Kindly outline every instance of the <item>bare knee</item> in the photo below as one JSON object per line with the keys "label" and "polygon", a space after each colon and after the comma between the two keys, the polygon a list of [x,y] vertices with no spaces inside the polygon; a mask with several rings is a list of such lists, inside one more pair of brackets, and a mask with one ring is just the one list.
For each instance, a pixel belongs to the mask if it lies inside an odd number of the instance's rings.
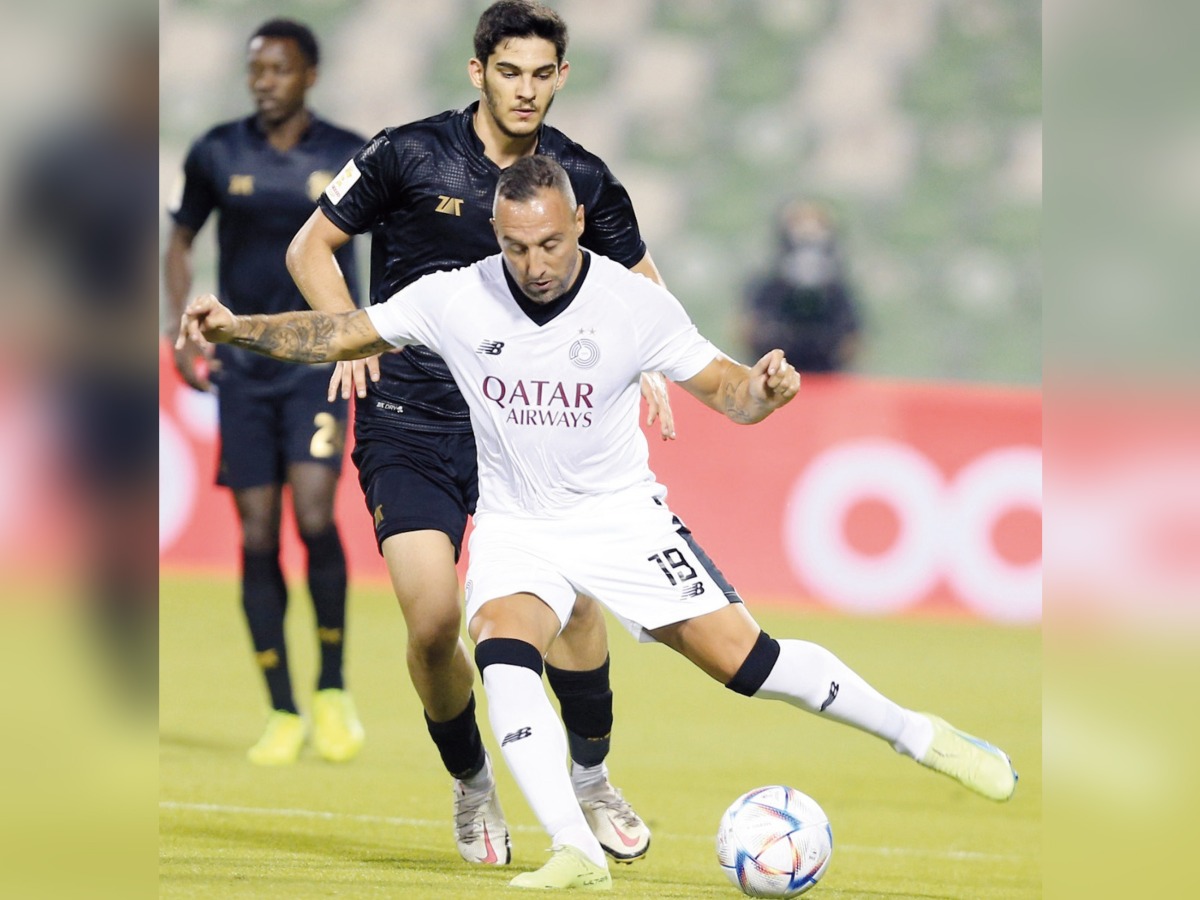
{"label": "bare knee", "polygon": [[421,615],[408,622],[408,654],[410,662],[424,670],[437,669],[449,664],[458,650],[461,628],[461,616],[456,602],[452,607]]}

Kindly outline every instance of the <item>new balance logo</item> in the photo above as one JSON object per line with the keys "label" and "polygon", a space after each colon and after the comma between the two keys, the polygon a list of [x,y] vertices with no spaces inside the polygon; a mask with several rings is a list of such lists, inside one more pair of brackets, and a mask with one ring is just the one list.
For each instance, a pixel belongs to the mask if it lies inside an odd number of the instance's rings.
{"label": "new balance logo", "polygon": [[685,599],[702,595],[705,591],[704,583],[701,580],[693,584],[684,586],[681,591],[680,595],[681,599]]}
{"label": "new balance logo", "polygon": [[439,195],[439,203],[436,208],[436,212],[457,216],[461,216],[461,211],[462,199],[450,197],[445,195]]}
{"label": "new balance logo", "polygon": [[515,731],[508,734],[502,739],[501,747],[525,738],[531,736],[531,727],[523,727]]}
{"label": "new balance logo", "polygon": [[819,708],[819,712],[824,712],[828,706],[830,706],[837,696],[839,691],[839,685],[835,682],[831,682],[829,693],[826,699]]}
{"label": "new balance logo", "polygon": [[494,355],[499,355],[506,343],[500,341],[492,341],[484,340],[475,351],[479,354]]}

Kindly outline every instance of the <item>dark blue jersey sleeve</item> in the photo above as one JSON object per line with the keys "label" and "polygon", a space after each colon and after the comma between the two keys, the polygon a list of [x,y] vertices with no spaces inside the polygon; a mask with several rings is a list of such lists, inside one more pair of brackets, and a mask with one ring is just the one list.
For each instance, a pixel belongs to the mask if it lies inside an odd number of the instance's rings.
{"label": "dark blue jersey sleeve", "polygon": [[218,205],[219,197],[211,167],[211,156],[206,138],[201,138],[192,145],[186,158],[183,169],[184,181],[182,193],[178,206],[170,211],[175,223],[197,232],[201,229],[209,216]]}

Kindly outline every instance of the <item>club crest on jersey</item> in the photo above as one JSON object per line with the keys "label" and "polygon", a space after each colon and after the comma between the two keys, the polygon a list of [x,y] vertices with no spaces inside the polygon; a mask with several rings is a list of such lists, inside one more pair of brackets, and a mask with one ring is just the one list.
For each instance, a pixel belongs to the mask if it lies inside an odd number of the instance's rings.
{"label": "club crest on jersey", "polygon": [[600,350],[596,342],[585,337],[574,341],[569,350],[570,361],[577,367],[585,369],[591,368],[599,362]]}
{"label": "club crest on jersey", "polygon": [[228,192],[230,195],[249,196],[254,194],[254,175],[235,174],[230,176],[228,187]]}
{"label": "club crest on jersey", "polygon": [[327,170],[316,170],[309,175],[306,184],[306,191],[307,195],[312,202],[316,203],[322,194],[333,180],[333,173]]}

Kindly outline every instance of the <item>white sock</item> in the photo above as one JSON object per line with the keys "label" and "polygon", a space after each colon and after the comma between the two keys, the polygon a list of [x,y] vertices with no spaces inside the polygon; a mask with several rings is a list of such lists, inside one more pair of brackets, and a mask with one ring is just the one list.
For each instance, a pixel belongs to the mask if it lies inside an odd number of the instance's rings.
{"label": "white sock", "polygon": [[932,740],[932,724],[922,716],[898,705],[881,694],[828,650],[812,642],[785,639],[777,641],[781,654],[755,697],[782,700],[807,711],[853,726],[888,741],[897,751],[919,760],[925,755]]}
{"label": "white sock", "polygon": [[574,794],[566,763],[567,745],[565,732],[549,701],[538,674],[527,667],[492,663],[483,669],[482,679],[488,702],[490,723],[506,763],[535,815],[551,839],[552,845],[570,845],[579,849],[596,864],[607,867],[602,848],[588,826]]}
{"label": "white sock", "polygon": [[588,767],[573,762],[570,772],[571,781],[576,795],[581,797],[591,789],[604,785],[608,780],[608,772],[606,764],[602,762],[596,766]]}
{"label": "white sock", "polygon": [[469,790],[475,792],[488,792],[492,790],[494,786],[494,776],[491,762],[489,757],[485,755],[485,765],[474,775],[465,779],[461,779],[461,783]]}

